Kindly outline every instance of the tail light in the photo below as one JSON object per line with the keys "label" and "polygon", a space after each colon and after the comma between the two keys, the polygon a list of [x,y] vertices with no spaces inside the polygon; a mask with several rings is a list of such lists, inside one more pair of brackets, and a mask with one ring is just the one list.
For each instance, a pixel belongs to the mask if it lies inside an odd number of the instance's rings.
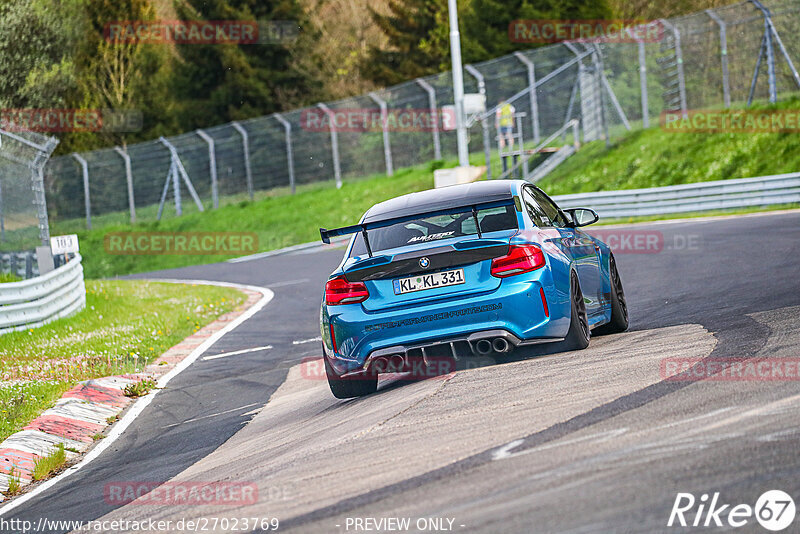
{"label": "tail light", "polygon": [[350,282],[345,279],[344,275],[330,280],[326,284],[326,305],[338,305],[364,302],[369,296],[368,290],[364,283],[360,282]]}
{"label": "tail light", "polygon": [[512,245],[509,250],[508,255],[493,259],[491,265],[491,275],[500,278],[507,277],[535,270],[545,266],[546,262],[542,251],[538,246],[532,245]]}

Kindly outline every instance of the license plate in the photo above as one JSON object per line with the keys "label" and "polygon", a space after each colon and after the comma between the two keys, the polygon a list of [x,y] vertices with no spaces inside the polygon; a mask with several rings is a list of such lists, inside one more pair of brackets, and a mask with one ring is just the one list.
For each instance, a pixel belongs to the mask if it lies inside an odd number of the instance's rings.
{"label": "license plate", "polygon": [[436,288],[465,284],[464,269],[453,270],[420,275],[399,279],[393,280],[394,293],[397,295]]}

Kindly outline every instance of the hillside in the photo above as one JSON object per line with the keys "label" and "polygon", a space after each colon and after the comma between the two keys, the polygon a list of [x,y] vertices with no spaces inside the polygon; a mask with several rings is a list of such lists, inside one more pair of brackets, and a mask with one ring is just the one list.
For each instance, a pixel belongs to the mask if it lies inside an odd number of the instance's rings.
{"label": "hillside", "polygon": [[[795,133],[725,134],[679,133],[667,132],[658,127],[629,133],[615,140],[610,149],[606,149],[602,142],[596,142],[585,146],[540,182],[540,186],[553,195],[584,192],[651,187],[794,172],[800,170],[800,137]],[[777,109],[797,109],[800,99],[795,98],[772,106]]]}
{"label": "hillside", "polygon": [[[273,192],[255,201],[227,202],[218,210],[190,213],[156,222],[132,225],[115,223],[103,224],[103,218],[98,218],[93,231],[78,231],[88,277],[102,277],[226,260],[227,256],[195,255],[111,255],[104,251],[104,236],[112,232],[155,232],[222,231],[253,232],[257,234],[259,252],[319,240],[318,228],[352,224],[374,203],[406,193],[427,189],[433,186],[432,174],[435,168],[456,166],[454,159],[398,170],[392,178],[381,175],[346,181],[342,189],[338,191],[331,182],[303,186],[294,197],[286,192]],[[650,187],[783,173],[800,170],[800,138],[795,134],[686,134],[668,133],[656,127],[646,130],[632,132],[620,138],[607,150],[602,141],[588,144],[538,185],[552,195],[605,190]],[[81,220],[53,224],[53,235],[72,232],[83,225]],[[798,100],[783,102],[779,107],[790,109],[798,105]],[[472,164],[482,164],[482,154],[472,154]],[[124,214],[107,220],[122,220]]]}

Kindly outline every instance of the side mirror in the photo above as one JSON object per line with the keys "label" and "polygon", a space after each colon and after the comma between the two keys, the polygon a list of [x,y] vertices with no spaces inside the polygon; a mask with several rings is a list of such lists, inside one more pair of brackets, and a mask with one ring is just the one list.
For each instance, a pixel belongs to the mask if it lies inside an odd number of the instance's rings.
{"label": "side mirror", "polygon": [[583,227],[594,223],[599,220],[599,216],[594,210],[586,208],[573,208],[571,209],[563,210],[571,216],[574,227]]}

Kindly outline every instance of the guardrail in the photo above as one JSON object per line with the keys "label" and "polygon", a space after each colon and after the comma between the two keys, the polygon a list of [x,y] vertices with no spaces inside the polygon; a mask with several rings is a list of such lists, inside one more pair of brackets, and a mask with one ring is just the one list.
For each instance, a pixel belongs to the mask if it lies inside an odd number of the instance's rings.
{"label": "guardrail", "polygon": [[39,326],[56,319],[70,315],[84,308],[86,301],[86,295],[80,255],[76,255],[72,261],[42,276],[18,282],[0,284],[0,334]]}
{"label": "guardrail", "polygon": [[753,178],[737,179],[653,188],[616,191],[604,191],[589,193],[554,196],[553,198],[562,208],[585,207],[593,209],[603,218],[616,218],[696,212],[800,203],[800,172],[786,174]]}
{"label": "guardrail", "polygon": [[36,256],[34,252],[26,251],[28,252],[22,252],[0,253],[0,272],[4,274],[12,274],[22,279],[27,279],[35,277],[39,274]]}

